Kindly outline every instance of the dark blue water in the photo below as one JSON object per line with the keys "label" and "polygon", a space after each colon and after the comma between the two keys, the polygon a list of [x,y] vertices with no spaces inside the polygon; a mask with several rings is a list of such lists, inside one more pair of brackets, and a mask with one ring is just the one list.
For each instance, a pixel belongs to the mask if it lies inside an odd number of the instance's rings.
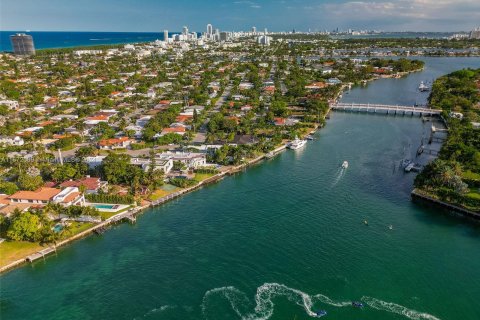
{"label": "dark blue water", "polygon": [[10,35],[17,33],[27,33],[33,37],[35,46],[36,49],[59,48],[83,46],[89,46],[115,44],[146,42],[157,40],[163,40],[163,32],[53,32],[35,31],[31,32],[19,31],[0,31],[0,51],[11,51],[12,49],[10,39]]}

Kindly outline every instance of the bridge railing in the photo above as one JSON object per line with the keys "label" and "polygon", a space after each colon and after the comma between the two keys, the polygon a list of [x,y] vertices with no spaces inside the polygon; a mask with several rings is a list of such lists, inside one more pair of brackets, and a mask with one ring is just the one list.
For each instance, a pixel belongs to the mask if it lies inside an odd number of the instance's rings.
{"label": "bridge railing", "polygon": [[382,109],[387,110],[410,111],[425,112],[432,113],[436,113],[440,114],[441,110],[427,108],[423,107],[407,106],[396,105],[376,104],[349,103],[334,103],[329,106],[334,109],[345,109],[349,108],[356,109]]}

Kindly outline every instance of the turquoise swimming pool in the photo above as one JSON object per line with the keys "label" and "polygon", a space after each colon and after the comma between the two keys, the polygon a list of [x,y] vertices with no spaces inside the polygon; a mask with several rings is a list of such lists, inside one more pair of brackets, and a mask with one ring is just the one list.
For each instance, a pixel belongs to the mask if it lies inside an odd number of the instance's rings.
{"label": "turquoise swimming pool", "polygon": [[108,209],[112,210],[117,208],[118,206],[119,205],[103,204],[94,204],[93,206],[98,209]]}

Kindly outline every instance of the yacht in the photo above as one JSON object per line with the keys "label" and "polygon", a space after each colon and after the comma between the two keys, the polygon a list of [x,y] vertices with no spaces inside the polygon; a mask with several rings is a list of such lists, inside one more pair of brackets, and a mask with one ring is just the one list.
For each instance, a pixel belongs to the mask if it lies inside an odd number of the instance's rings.
{"label": "yacht", "polygon": [[306,144],[306,140],[301,140],[297,138],[299,137],[295,137],[295,139],[288,144],[287,147],[290,149],[294,150],[302,148]]}
{"label": "yacht", "polygon": [[430,89],[422,80],[418,88],[418,90],[421,92],[429,91]]}
{"label": "yacht", "polygon": [[343,161],[342,166],[343,169],[347,169],[349,165],[348,161]]}

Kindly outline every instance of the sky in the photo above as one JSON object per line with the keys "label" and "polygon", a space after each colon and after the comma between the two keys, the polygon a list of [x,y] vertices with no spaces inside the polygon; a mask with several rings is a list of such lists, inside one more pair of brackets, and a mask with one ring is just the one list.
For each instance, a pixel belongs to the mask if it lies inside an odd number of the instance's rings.
{"label": "sky", "polygon": [[63,31],[108,31],[157,32],[167,29],[171,31],[180,31],[183,25],[188,25],[190,30],[200,32],[205,31],[207,23],[212,23],[218,29],[231,31],[248,30],[255,25],[258,30],[287,31],[294,29],[301,31],[318,31],[340,29],[361,29],[391,31],[467,31],[480,26],[480,0],[376,0],[368,1],[332,0],[105,0],[0,0],[0,30]]}

